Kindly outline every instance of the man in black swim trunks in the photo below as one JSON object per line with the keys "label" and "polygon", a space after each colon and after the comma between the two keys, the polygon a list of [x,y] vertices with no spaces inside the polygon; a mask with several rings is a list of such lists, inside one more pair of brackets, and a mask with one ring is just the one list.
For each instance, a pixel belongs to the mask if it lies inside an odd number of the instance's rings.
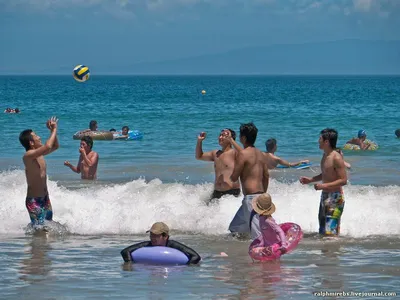
{"label": "man in black swim trunks", "polygon": [[225,195],[230,195],[239,196],[240,192],[240,185],[239,181],[235,182],[231,182],[230,178],[235,166],[235,161],[237,154],[242,148],[235,142],[236,134],[232,129],[223,129],[220,133],[218,140],[221,150],[214,150],[204,153],[202,149],[202,143],[206,136],[206,132],[201,132],[197,139],[196,151],[195,156],[197,160],[210,161],[214,161],[215,178],[214,191],[210,199],[218,199]]}
{"label": "man in black swim trunks", "polygon": [[157,222],[152,225],[152,227],[146,232],[150,232],[150,241],[143,242],[134,244],[126,248],[121,251],[121,255],[125,262],[134,262],[131,256],[131,253],[140,248],[144,247],[161,246],[173,248],[178,250],[185,254],[188,258],[188,264],[197,264],[201,259],[200,255],[192,249],[178,242],[169,239],[169,227],[165,223],[161,222]]}

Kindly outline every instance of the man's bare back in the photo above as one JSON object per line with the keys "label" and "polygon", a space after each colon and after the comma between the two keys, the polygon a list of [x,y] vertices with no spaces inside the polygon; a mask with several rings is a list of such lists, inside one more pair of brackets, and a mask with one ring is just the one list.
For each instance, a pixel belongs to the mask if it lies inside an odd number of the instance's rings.
{"label": "man's bare back", "polygon": [[242,190],[244,195],[254,194],[259,193],[266,192],[268,187],[269,177],[268,167],[264,156],[262,152],[254,147],[247,147],[240,152],[239,152],[237,160],[235,169],[232,175],[232,180],[237,180],[239,177],[242,186]]}
{"label": "man's bare back", "polygon": [[279,163],[279,158],[274,155],[274,154],[266,152],[263,152],[263,156],[265,157],[268,168],[269,169],[275,169]]}

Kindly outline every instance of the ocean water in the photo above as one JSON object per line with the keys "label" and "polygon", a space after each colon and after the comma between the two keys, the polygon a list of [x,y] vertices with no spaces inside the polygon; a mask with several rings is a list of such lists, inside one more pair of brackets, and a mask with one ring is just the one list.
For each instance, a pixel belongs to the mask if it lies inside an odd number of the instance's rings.
{"label": "ocean water", "polygon": [[[3,107],[19,107],[21,114],[0,114],[3,141],[0,145],[0,218],[0,272],[3,278],[0,288],[0,299],[20,299],[39,296],[46,299],[151,298],[206,298],[210,299],[311,298],[314,291],[398,292],[400,271],[400,183],[400,141],[393,133],[400,125],[400,77],[349,77],[175,76],[167,77],[93,76],[87,83],[78,83],[68,76],[1,76],[0,81],[0,98]],[[278,209],[274,215],[278,222],[295,222],[303,228],[306,236],[295,251],[283,257],[280,262],[264,264],[253,263],[246,253],[250,241],[240,241],[230,238],[226,229],[242,201],[229,195],[216,204],[207,207],[204,202],[213,190],[214,171],[212,163],[197,161],[194,157],[197,134],[202,131],[209,133],[202,147],[206,151],[218,148],[217,138],[222,128],[233,128],[238,134],[240,124],[253,121],[259,129],[256,146],[264,150],[267,138],[274,137],[278,140],[278,155],[290,161],[309,159],[313,165],[309,170],[272,170],[269,191]],[[319,131],[327,126],[339,130],[339,147],[364,128],[369,138],[379,144],[379,150],[365,152],[345,151],[345,159],[353,165],[348,172],[349,184],[345,187],[346,205],[342,219],[342,237],[337,240],[321,240],[316,236],[319,195],[312,187],[299,185],[298,177],[318,174],[321,152],[318,148]],[[48,184],[55,220],[67,228],[60,234],[38,237],[25,233],[29,218],[25,208],[26,184],[21,157],[24,151],[18,140],[19,132],[30,127],[45,141],[49,135],[44,122],[52,115],[58,116],[60,149],[46,157],[48,168]],[[154,221],[164,221],[171,227],[172,238],[181,241],[197,250],[204,259],[199,266],[165,268],[158,266],[123,265],[119,251],[132,243],[148,238],[144,233]],[[66,160],[77,163],[79,141],[71,139],[74,132],[87,128],[91,119],[97,120],[99,129],[121,128],[124,124],[145,134],[142,141],[95,141],[93,149],[99,153],[98,181],[93,182],[84,181],[62,164]],[[217,257],[221,250],[229,254],[227,258]]]}

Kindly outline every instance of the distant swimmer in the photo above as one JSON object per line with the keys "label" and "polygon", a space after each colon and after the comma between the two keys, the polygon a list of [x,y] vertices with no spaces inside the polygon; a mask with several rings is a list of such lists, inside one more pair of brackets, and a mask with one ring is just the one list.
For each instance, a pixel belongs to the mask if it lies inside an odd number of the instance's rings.
{"label": "distant swimmer", "polygon": [[229,195],[240,196],[240,182],[231,182],[230,177],[234,169],[236,156],[241,149],[241,147],[235,142],[236,134],[232,129],[222,129],[217,140],[222,149],[209,151],[204,153],[202,148],[202,144],[207,135],[206,132],[201,132],[197,138],[195,156],[197,160],[210,161],[214,162],[215,179],[214,186],[214,190],[211,199],[218,199],[225,195]]}
{"label": "distant swimmer", "polygon": [[366,139],[367,135],[365,130],[359,130],[358,133],[357,137],[354,137],[348,141],[347,142],[346,144],[351,144],[359,146],[361,150],[368,150],[368,149],[371,145],[370,143],[366,143]]}
{"label": "distant swimmer", "polygon": [[327,128],[320,132],[319,143],[319,147],[324,153],[321,162],[321,174],[318,175],[311,178],[307,177],[300,177],[300,182],[303,184],[307,184],[323,180],[322,183],[314,184],[315,190],[322,190],[320,201],[318,218],[319,220],[319,234],[326,236],[338,236],[340,232],[340,226],[341,216],[343,212],[345,201],[342,187],[347,184],[347,176],[343,157],[336,151],[335,152],[338,135],[337,131],[335,129]]}
{"label": "distant swimmer", "polygon": [[252,122],[240,125],[240,140],[244,147],[244,149],[238,152],[238,155],[235,163],[235,167],[231,176],[232,182],[236,182],[240,179],[242,190],[244,197],[241,205],[229,226],[229,230],[233,233],[246,234],[250,233],[253,239],[257,238],[261,233],[259,223],[259,219],[258,214],[251,219],[252,205],[252,200],[257,196],[266,192],[269,184],[269,173],[267,164],[262,152],[254,146],[257,137],[258,129]]}
{"label": "distant swimmer", "polygon": [[298,166],[305,163],[309,163],[309,160],[302,160],[297,162],[291,163],[287,162],[289,161],[284,160],[274,154],[277,150],[277,142],[275,138],[272,138],[267,140],[265,144],[267,152],[264,152],[263,154],[267,160],[267,164],[269,169],[274,169],[279,165],[277,164],[289,167],[293,167]]}
{"label": "distant swimmer", "polygon": [[66,166],[76,173],[81,173],[81,179],[93,180],[97,178],[97,169],[98,165],[99,157],[98,153],[92,150],[93,144],[93,139],[89,136],[82,137],[79,149],[80,155],[77,166],[73,166],[69,161],[65,161],[64,164]]}
{"label": "distant swimmer", "polygon": [[150,247],[159,246],[168,247],[176,249],[180,251],[187,256],[188,260],[187,264],[196,264],[200,262],[201,258],[199,254],[196,251],[189,247],[176,241],[169,239],[169,227],[165,223],[161,222],[155,222],[152,226],[146,233],[150,233],[150,241],[146,241],[134,244],[126,248],[121,251],[121,256],[125,262],[135,262],[132,257],[132,252],[144,247]]}
{"label": "distant swimmer", "polygon": [[24,164],[27,183],[27,194],[25,202],[31,221],[31,225],[44,225],[45,220],[50,221],[52,220],[53,213],[47,186],[47,168],[44,156],[49,154],[58,149],[59,145],[57,137],[58,121],[57,117],[51,117],[46,123],[47,128],[50,130],[50,136],[44,145],[42,144],[39,136],[29,128],[20,133],[19,138],[21,145],[25,148],[26,152],[23,156],[23,160]]}
{"label": "distant swimmer", "polygon": [[12,109],[10,108],[6,108],[4,111],[4,113],[15,114],[20,113],[20,112],[19,108]]}
{"label": "distant swimmer", "polygon": [[91,120],[89,124],[89,129],[86,129],[81,131],[82,133],[92,131],[97,131],[98,129],[98,124],[96,120]]}
{"label": "distant swimmer", "polygon": [[116,131],[112,134],[114,134],[114,139],[128,139],[129,137],[129,130],[130,130],[128,126],[123,126],[121,130],[121,132],[116,132]]}
{"label": "distant swimmer", "polygon": [[399,138],[400,138],[400,129],[397,129],[395,132],[396,137]]}

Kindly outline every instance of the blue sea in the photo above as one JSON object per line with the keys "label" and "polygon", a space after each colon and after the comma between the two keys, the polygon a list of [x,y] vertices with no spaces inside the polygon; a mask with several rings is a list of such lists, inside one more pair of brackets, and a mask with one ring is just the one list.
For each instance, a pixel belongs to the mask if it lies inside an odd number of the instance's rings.
{"label": "blue sea", "polygon": [[[313,297],[313,292],[400,292],[400,158],[400,141],[393,132],[400,127],[400,77],[384,76],[98,76],[94,74],[88,82],[78,83],[70,76],[0,76],[0,98],[2,109],[19,107],[21,114],[0,114],[3,141],[0,145],[0,272],[3,278],[0,284],[0,299],[23,299],[27,298],[60,299],[138,298],[161,299],[307,299]],[[242,200],[231,196],[223,197],[219,203],[208,206],[204,203],[213,190],[214,173],[213,164],[194,159],[197,136],[202,130],[208,133],[203,145],[203,151],[217,149],[220,130],[228,127],[239,133],[240,124],[251,121],[258,127],[257,147],[265,151],[265,141],[273,136],[278,142],[277,155],[289,161],[310,160],[313,167],[304,170],[280,169],[271,171],[269,191],[277,208],[274,218],[280,223],[293,221],[302,227],[305,237],[293,253],[283,256],[279,262],[263,264],[253,263],[247,253],[250,241],[236,240],[228,235],[228,226]],[[342,236],[336,240],[324,240],[317,237],[319,196],[312,186],[301,186],[298,177],[319,175],[322,152],[318,147],[319,132],[326,127],[333,127],[339,131],[338,147],[342,146],[361,129],[367,130],[367,138],[380,145],[377,151],[344,151],[344,158],[353,166],[348,172],[349,183],[344,189],[346,204],[342,219]],[[51,116],[58,116],[60,149],[46,157],[49,189],[55,220],[67,228],[62,233],[34,237],[25,230],[30,218],[25,207],[26,183],[22,160],[24,150],[17,139],[20,131],[30,128],[40,135],[44,144],[49,135],[45,122]],[[173,239],[178,240],[197,250],[204,259],[198,267],[125,266],[118,252],[129,245],[148,238],[145,232],[155,221],[163,221],[170,226]],[[98,181],[84,181],[63,164],[66,159],[76,165],[79,155],[79,141],[72,138],[75,132],[88,128],[89,120],[97,120],[100,130],[119,129],[125,125],[144,134],[143,140],[119,141],[94,141],[93,150],[99,153]],[[227,252],[228,258],[218,257],[219,252]],[[375,294],[364,294],[372,299]]]}

